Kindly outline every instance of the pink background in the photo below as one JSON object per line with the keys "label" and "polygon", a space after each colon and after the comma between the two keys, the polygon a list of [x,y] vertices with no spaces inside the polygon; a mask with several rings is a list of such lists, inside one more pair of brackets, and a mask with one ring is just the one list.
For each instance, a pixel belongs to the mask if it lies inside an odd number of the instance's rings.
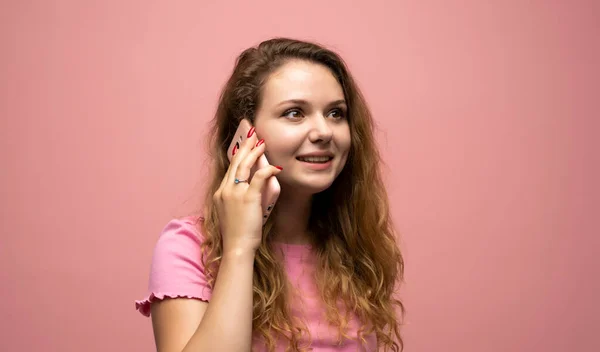
{"label": "pink background", "polygon": [[592,1],[380,1],[349,2],[345,1],[30,1],[3,2],[0,6],[0,144],[1,241],[0,246],[0,351],[152,351],[151,321],[136,313],[133,301],[144,296],[152,249],[159,232],[169,219],[192,209],[201,188],[204,155],[201,150],[206,123],[214,111],[218,92],[231,70],[234,58],[244,48],[276,34],[320,41],[341,53],[364,90],[379,125],[394,218],[401,232],[407,262],[404,295],[407,306],[406,351],[599,351],[598,271],[600,178],[597,135],[599,131],[599,4]]}

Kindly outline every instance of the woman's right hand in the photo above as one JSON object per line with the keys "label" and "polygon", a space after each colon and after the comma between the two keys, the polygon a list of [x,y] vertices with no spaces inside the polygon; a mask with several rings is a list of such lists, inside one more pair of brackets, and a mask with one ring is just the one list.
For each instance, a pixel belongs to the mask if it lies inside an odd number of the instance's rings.
{"label": "woman's right hand", "polygon": [[223,255],[232,251],[245,250],[257,251],[262,239],[263,214],[262,203],[262,192],[269,178],[278,174],[281,169],[271,165],[260,169],[255,172],[250,182],[241,182],[236,184],[235,180],[248,180],[252,168],[256,163],[259,157],[264,154],[265,144],[263,140],[257,141],[256,133],[253,133],[250,138],[246,139],[235,153],[219,188],[212,196],[217,209],[223,243]]}

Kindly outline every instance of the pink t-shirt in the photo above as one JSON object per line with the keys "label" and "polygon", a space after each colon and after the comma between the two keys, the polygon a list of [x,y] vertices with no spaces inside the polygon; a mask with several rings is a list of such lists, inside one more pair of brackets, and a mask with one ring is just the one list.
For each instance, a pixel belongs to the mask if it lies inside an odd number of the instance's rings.
{"label": "pink t-shirt", "polygon": [[[146,316],[150,315],[150,303],[167,297],[171,298],[182,297],[199,299],[209,303],[212,292],[208,285],[200,259],[201,236],[193,218],[171,220],[163,230],[155,247],[151,266],[148,293],[145,299],[136,302],[136,309]],[[277,244],[277,248],[283,252],[284,263],[289,280],[301,293],[301,299],[294,299],[292,306],[292,314],[303,318],[311,335],[310,346],[314,352],[336,351],[340,352],[353,351],[376,351],[376,339],[374,335],[365,336],[367,343],[363,346],[355,340],[344,340],[341,345],[337,343],[337,328],[330,327],[324,315],[325,310],[314,281],[315,259],[310,246],[300,245]],[[358,320],[355,316],[349,324],[348,336],[357,336]],[[267,351],[257,340],[252,351]],[[285,340],[281,341],[276,350],[285,352]],[[300,340],[300,346],[306,346],[309,340]]]}

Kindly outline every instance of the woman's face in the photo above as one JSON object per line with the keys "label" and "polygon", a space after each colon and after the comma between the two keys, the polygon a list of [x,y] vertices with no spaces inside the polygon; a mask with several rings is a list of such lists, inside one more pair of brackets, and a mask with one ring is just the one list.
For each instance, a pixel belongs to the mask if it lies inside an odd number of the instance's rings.
{"label": "woman's face", "polygon": [[283,189],[292,189],[313,194],[327,189],[341,172],[346,162],[350,147],[351,141],[346,104],[342,88],[328,68],[322,65],[300,60],[294,60],[286,63],[270,75],[263,88],[262,98],[254,123],[258,137],[265,140],[267,155],[270,164],[282,166],[283,170],[277,177]]}

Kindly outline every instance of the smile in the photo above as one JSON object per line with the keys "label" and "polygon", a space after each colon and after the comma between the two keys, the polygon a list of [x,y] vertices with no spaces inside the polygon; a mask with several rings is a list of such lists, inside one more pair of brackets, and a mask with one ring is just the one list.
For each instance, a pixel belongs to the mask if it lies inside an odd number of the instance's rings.
{"label": "smile", "polygon": [[306,157],[297,157],[296,159],[300,161],[311,163],[326,163],[333,159],[333,157],[327,156],[308,156]]}

